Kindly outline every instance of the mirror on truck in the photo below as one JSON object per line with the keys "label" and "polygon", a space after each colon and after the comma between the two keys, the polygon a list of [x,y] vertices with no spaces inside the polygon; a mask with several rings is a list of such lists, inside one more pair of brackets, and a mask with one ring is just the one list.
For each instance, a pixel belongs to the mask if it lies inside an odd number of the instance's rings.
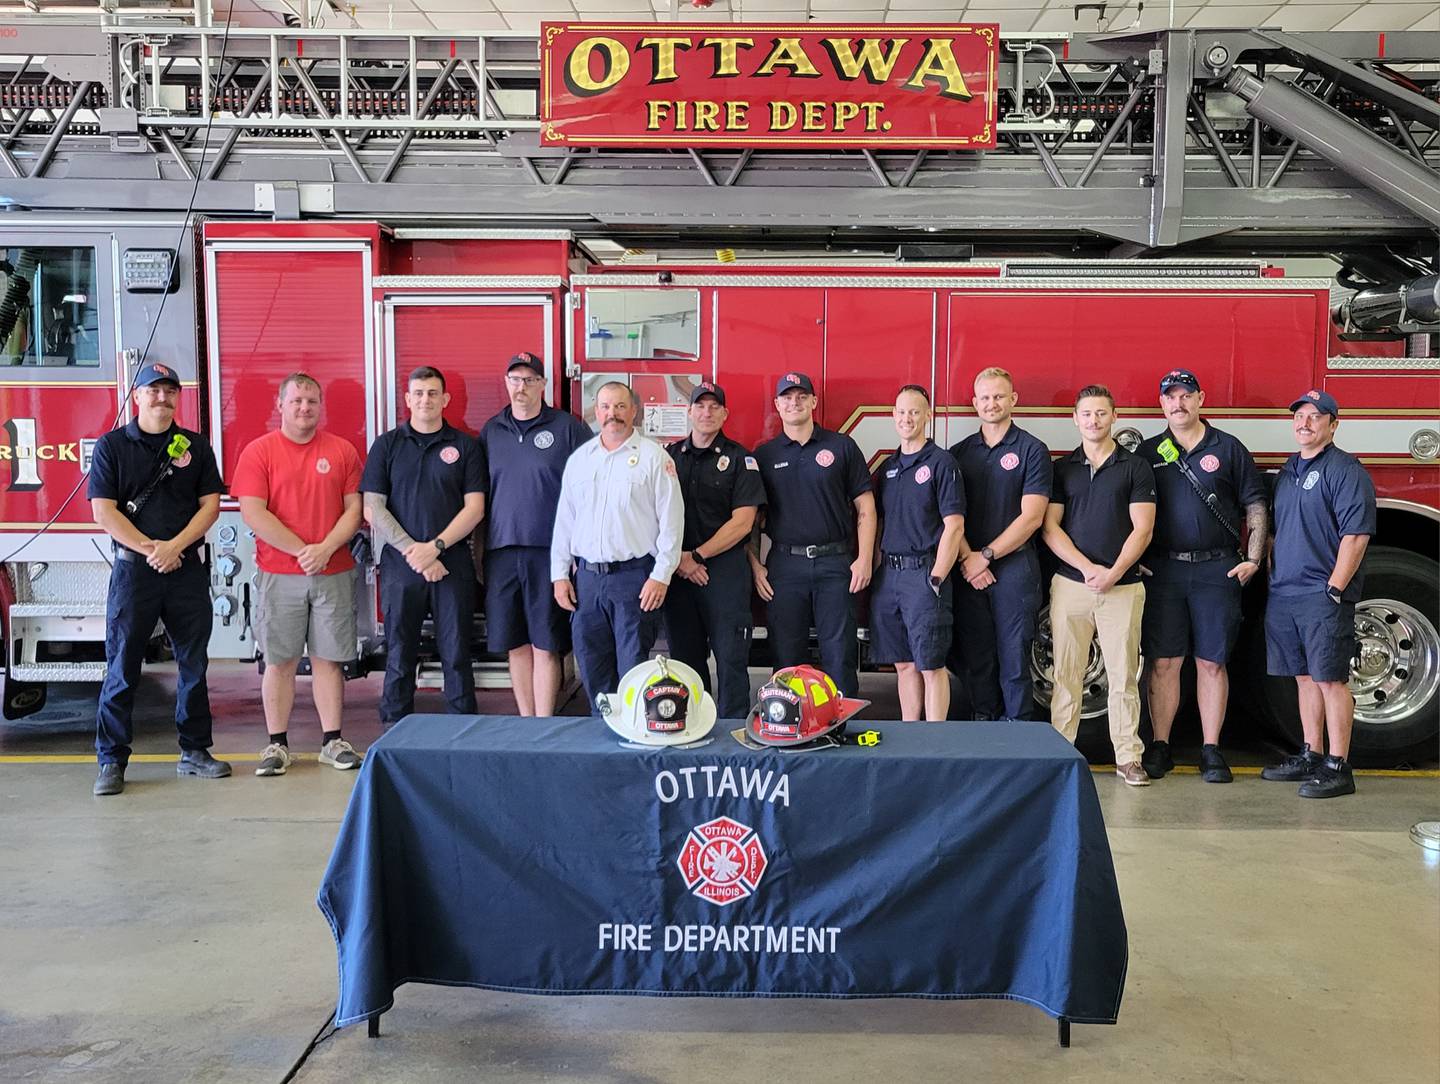
{"label": "mirror on truck", "polygon": [[693,360],[699,356],[699,295],[697,290],[673,289],[592,289],[586,293],[586,358],[591,359],[620,359]]}

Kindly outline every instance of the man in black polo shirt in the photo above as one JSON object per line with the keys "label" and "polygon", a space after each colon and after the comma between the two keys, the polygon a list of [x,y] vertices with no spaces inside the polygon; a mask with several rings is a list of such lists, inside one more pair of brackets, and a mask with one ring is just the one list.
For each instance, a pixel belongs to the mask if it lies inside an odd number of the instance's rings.
{"label": "man in black polo shirt", "polygon": [[[1181,667],[1187,654],[1195,655],[1197,698],[1204,740],[1200,757],[1201,778],[1210,783],[1230,783],[1233,776],[1218,746],[1229,690],[1226,664],[1241,623],[1241,589],[1258,570],[1266,548],[1268,517],[1264,487],[1248,450],[1238,439],[1204,422],[1199,415],[1205,396],[1194,373],[1176,368],[1160,379],[1160,403],[1168,429],[1138,446],[1137,454],[1152,466],[1158,497],[1154,535],[1144,563],[1149,571],[1142,628],[1142,649],[1149,670],[1147,692],[1154,737],[1141,762],[1151,779],[1160,779],[1174,767],[1168,741],[1179,703]],[[1248,527],[1247,556],[1240,556],[1242,520]]]}
{"label": "man in black polo shirt", "polygon": [[[1262,770],[1262,779],[1301,782],[1300,797],[1323,798],[1353,794],[1356,788],[1347,758],[1353,725],[1354,701],[1348,683],[1355,644],[1355,607],[1363,589],[1362,559],[1376,528],[1376,498],[1373,483],[1360,461],[1332,444],[1338,425],[1338,404],[1328,392],[1314,388],[1290,404],[1298,452],[1287,459],[1278,476],[1274,493],[1275,541],[1265,624],[1269,674],[1296,677],[1305,745],[1300,753]],[[1328,755],[1322,755],[1322,743],[1328,735]]]}
{"label": "man in black polo shirt", "polygon": [[488,515],[485,520],[484,578],[487,649],[507,654],[511,682],[520,716],[554,715],[565,655],[570,648],[569,616],[555,602],[549,568],[549,550],[564,467],[571,453],[594,435],[578,417],[545,404],[543,363],[534,353],[522,352],[511,359],[505,381],[511,404],[487,421],[478,438],[489,472]]}
{"label": "man in black polo shirt", "polygon": [[1089,385],[1078,392],[1074,414],[1083,444],[1055,464],[1053,495],[1045,517],[1044,540],[1061,562],[1059,573],[1052,578],[1050,608],[1054,653],[1054,690],[1051,703],[1051,724],[1074,742],[1081,714],[1081,685],[1092,641],[1098,638],[1107,676],[1109,725],[1118,774],[1128,785],[1145,786],[1151,781],[1140,764],[1143,747],[1138,735],[1139,700],[1136,676],[1145,593],[1137,565],[1151,538],[1155,521],[1155,485],[1151,466],[1119,445],[1110,436],[1116,416],[1112,394],[1102,385]]}
{"label": "man in black polo shirt", "polygon": [[206,677],[212,618],[207,571],[199,556],[205,533],[217,518],[222,484],[212,450],[203,436],[173,424],[181,388],[178,374],[165,364],[148,364],[138,372],[131,395],[138,415],[128,424],[101,437],[94,450],[86,488],[96,523],[112,537],[113,560],[107,602],[106,675],[98,700],[96,746],[99,769],[92,793],[99,796],[121,794],[131,750],[133,703],[146,648],[158,621],[163,621],[178,665],[176,723],[181,751],[176,773],[211,778],[229,776],[230,765],[211,756],[212,724]]}
{"label": "man in black polo shirt", "polygon": [[361,482],[366,518],[383,547],[380,565],[382,606],[387,648],[387,665],[380,707],[381,722],[388,725],[413,712],[420,633],[427,613],[434,617],[436,649],[441,658],[445,698],[451,713],[474,714],[476,706],[470,646],[475,587],[473,560],[467,540],[484,515],[488,476],[480,444],[445,421],[443,411],[450,399],[442,373],[424,365],[410,373],[405,397],[410,420],[379,437],[370,449]]}
{"label": "man in black polo shirt", "polygon": [[1009,372],[992,366],[975,377],[973,402],[980,420],[980,430],[949,449],[959,464],[966,496],[965,555],[955,586],[955,633],[950,665],[962,675],[971,700],[970,718],[1030,720],[1036,716],[1030,658],[1041,594],[1039,557],[1031,537],[1041,528],[1052,490],[1052,467],[1048,447],[1011,420],[1017,398]]}
{"label": "man in black polo shirt", "polygon": [[755,449],[767,495],[764,529],[772,541],[766,565],[750,554],[757,591],[769,605],[768,628],[772,664],[776,669],[809,661],[808,638],[812,620],[818,636],[822,668],[847,698],[858,694],[858,649],[852,599],[870,583],[877,523],[872,484],[864,457],[852,438],[815,425],[813,417],[817,401],[809,376],[791,371],[777,381],[775,404],[784,432]]}
{"label": "man in black polo shirt", "polygon": [[[690,397],[690,433],[686,439],[670,444],[666,449],[674,460],[684,505],[685,522],[680,562],[664,605],[671,655],[698,671],[714,695],[720,719],[743,719],[749,708],[748,654],[752,628],[750,605],[752,578],[745,552],[759,507],[766,501],[757,461],[744,446],[726,436],[722,428],[728,415],[724,389],[708,381],[697,384]],[[709,680],[708,656],[715,655],[715,682]]]}
{"label": "man in black polo shirt", "polygon": [[895,664],[903,720],[945,720],[950,700],[949,675],[945,665],[952,634],[952,586],[948,577],[964,545],[965,495],[955,460],[926,435],[931,413],[928,393],[917,385],[905,385],[898,394],[893,413],[900,448],[882,463],[874,482],[881,521],[880,554],[870,601],[872,661]]}

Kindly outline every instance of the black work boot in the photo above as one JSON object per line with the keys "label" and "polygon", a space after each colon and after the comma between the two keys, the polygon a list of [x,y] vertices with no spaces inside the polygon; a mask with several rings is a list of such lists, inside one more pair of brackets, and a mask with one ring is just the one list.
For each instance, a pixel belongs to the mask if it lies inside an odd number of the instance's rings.
{"label": "black work boot", "polygon": [[1354,794],[1356,789],[1351,768],[1345,759],[1333,756],[1326,756],[1314,776],[1301,785],[1298,792],[1301,797],[1310,798],[1327,798]]}
{"label": "black work boot", "polygon": [[199,776],[205,778],[223,778],[231,775],[231,764],[212,757],[208,750],[183,750],[177,764],[177,774]]}
{"label": "black work boot", "polygon": [[1203,780],[1208,783],[1229,783],[1233,781],[1233,775],[1217,744],[1204,744],[1200,756],[1200,773]]}
{"label": "black work boot", "polygon": [[117,795],[123,792],[125,784],[125,765],[113,762],[100,765],[92,792],[96,796],[106,796]]}
{"label": "black work boot", "polygon": [[1168,740],[1153,740],[1143,753],[1140,764],[1151,779],[1160,779],[1175,768]]}
{"label": "black work boot", "polygon": [[1294,782],[1307,780],[1314,776],[1324,758],[1305,743],[1300,753],[1289,756],[1277,764],[1270,765],[1262,769],[1261,776],[1263,780]]}

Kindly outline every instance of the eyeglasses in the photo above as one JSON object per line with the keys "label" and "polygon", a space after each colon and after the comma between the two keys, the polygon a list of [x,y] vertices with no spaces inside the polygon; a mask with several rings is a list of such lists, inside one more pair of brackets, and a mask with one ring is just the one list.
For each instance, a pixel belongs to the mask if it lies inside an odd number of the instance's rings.
{"label": "eyeglasses", "polygon": [[527,377],[507,376],[507,383],[513,387],[533,387],[544,383],[544,379],[540,377]]}

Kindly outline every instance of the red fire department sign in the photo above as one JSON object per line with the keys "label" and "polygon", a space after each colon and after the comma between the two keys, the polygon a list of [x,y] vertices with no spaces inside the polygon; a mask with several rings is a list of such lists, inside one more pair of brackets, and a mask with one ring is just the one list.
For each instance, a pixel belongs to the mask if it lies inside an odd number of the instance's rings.
{"label": "red fire department sign", "polygon": [[542,23],[541,135],[544,145],[696,147],[700,146],[830,148],[872,147],[986,149],[996,146],[995,105],[999,31],[996,25],[887,24],[817,27],[812,24],[660,24]]}

